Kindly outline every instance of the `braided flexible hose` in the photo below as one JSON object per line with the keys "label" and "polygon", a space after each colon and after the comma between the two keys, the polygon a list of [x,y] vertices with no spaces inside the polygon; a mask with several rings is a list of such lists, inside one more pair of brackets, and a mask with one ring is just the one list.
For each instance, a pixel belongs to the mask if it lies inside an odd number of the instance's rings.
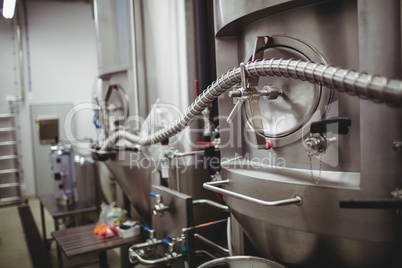
{"label": "braided flexible hose", "polygon": [[[267,59],[248,62],[245,66],[247,77],[274,76],[297,79],[316,84],[320,84],[363,99],[368,99],[379,103],[384,102],[392,106],[400,106],[402,103],[402,81],[365,73],[329,66],[324,64],[290,59]],[[103,149],[107,149],[110,144],[123,136],[135,143],[142,145],[149,145],[154,144],[173,136],[181,131],[190,124],[192,119],[199,114],[216,98],[230,88],[241,82],[240,67],[237,67],[221,76],[197,97],[184,114],[166,128],[148,136],[140,138],[132,134],[119,131],[109,137]]]}

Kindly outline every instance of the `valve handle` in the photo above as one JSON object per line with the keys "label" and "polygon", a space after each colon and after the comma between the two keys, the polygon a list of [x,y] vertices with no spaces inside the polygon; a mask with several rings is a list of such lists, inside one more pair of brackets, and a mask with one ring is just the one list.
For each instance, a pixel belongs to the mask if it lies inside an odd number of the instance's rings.
{"label": "valve handle", "polygon": [[235,105],[233,109],[230,113],[226,120],[229,124],[231,123],[235,115],[241,107],[244,102],[244,100],[242,99],[238,99],[238,100]]}
{"label": "valve handle", "polygon": [[165,237],[167,238],[162,239],[162,243],[168,245],[173,241],[173,238],[169,236]]}
{"label": "valve handle", "polygon": [[244,63],[240,63],[241,84],[241,88],[240,89],[229,92],[229,97],[237,97],[238,99],[234,107],[230,113],[226,120],[229,124],[231,123],[235,115],[241,107],[245,101],[245,97],[247,98],[249,97],[248,86],[248,82]]}
{"label": "valve handle", "polygon": [[335,134],[340,134],[344,135],[348,134],[348,129],[351,125],[351,121],[349,118],[345,117],[334,117],[336,118],[332,118],[324,120],[311,123],[310,129],[310,133],[324,133],[331,132]]}

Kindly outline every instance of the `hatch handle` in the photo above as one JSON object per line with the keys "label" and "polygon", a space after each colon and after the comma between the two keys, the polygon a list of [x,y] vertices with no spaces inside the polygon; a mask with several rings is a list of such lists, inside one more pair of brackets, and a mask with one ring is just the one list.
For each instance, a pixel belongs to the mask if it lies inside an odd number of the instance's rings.
{"label": "hatch handle", "polygon": [[320,133],[320,134],[324,133],[331,132],[335,134],[340,134],[344,135],[348,134],[348,129],[351,125],[351,121],[349,118],[345,117],[335,117],[337,118],[332,118],[324,120],[311,123],[310,130],[312,134],[316,133]]}

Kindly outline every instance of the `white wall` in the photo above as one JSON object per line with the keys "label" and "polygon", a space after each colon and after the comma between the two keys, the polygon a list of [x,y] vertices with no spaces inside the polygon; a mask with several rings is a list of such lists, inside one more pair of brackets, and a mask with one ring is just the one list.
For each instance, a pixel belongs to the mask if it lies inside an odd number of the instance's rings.
{"label": "white wall", "polygon": [[[29,196],[35,194],[34,170],[32,158],[32,147],[30,113],[30,104],[39,104],[67,102],[76,104],[93,102],[92,97],[97,74],[96,38],[91,4],[78,2],[27,1],[31,80],[31,87],[28,86],[29,80],[27,69],[27,54],[25,25],[22,21],[22,31],[24,44],[25,90],[25,101],[19,104],[21,133],[22,165],[24,173],[24,185],[25,195]],[[0,85],[0,99],[2,104],[7,94],[8,95],[17,89],[9,90],[16,80],[9,69],[14,67],[13,58],[6,54],[7,58],[2,56],[1,72],[8,73],[7,77],[1,76]],[[82,112],[78,112],[74,118],[76,120],[77,138],[91,137],[95,138],[96,132],[91,123],[92,111],[88,110]],[[0,33],[1,39],[11,39],[12,32],[6,29],[10,22],[1,17],[0,22]],[[0,46],[11,42],[1,41]],[[8,48],[5,53],[11,53]],[[3,91],[3,86],[9,89]],[[21,20],[24,14],[21,12]]]}

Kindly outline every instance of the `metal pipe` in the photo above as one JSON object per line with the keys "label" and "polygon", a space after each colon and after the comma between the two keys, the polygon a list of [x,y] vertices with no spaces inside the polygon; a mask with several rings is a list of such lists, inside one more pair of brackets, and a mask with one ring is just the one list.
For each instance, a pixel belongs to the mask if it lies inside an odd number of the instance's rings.
{"label": "metal pipe", "polygon": [[134,263],[134,262],[138,260],[139,263],[146,266],[153,266],[159,264],[166,263],[171,261],[182,257],[182,254],[175,254],[173,255],[171,254],[168,256],[151,260],[148,260],[141,257],[138,253],[134,251],[130,251],[130,262]]}
{"label": "metal pipe", "polygon": [[227,223],[227,219],[221,219],[223,220],[219,220],[202,224],[197,225],[192,227],[187,227],[182,229],[182,233],[184,234],[188,232],[203,228],[214,226],[225,223]]}
{"label": "metal pipe", "polygon": [[229,207],[207,199],[196,199],[198,200],[193,200],[193,205],[205,204],[210,206],[214,208],[216,208],[224,212],[229,212]]}
{"label": "metal pipe", "polygon": [[229,250],[224,248],[221,246],[208,239],[203,236],[199,234],[195,233],[194,236],[196,238],[213,247],[216,249],[217,249],[224,253],[229,255]]}
{"label": "metal pipe", "polygon": [[132,250],[136,250],[144,248],[151,246],[156,246],[160,244],[162,244],[162,240],[158,240],[154,239],[155,240],[152,240],[145,242],[132,245],[129,249]]}
{"label": "metal pipe", "polygon": [[278,206],[291,205],[293,204],[298,205],[302,205],[302,199],[300,196],[296,196],[293,198],[286,199],[274,201],[266,201],[248,196],[231,191],[217,187],[215,186],[217,185],[219,186],[224,184],[228,184],[230,180],[223,180],[221,181],[205,182],[202,186],[206,189],[226,195],[243,200],[255,203],[264,206]]}
{"label": "metal pipe", "polygon": [[[364,99],[370,99],[376,102],[385,102],[390,105],[399,107],[402,103],[402,81],[355,71],[334,67],[319,63],[314,63],[301,60],[283,59],[279,59],[273,58],[254,61],[245,64],[245,70],[248,77],[273,76],[283,77],[297,79],[317,84],[321,84],[358,97]],[[213,101],[220,95],[230,88],[241,82],[241,74],[240,67],[237,67],[223,75],[210,85],[202,94],[198,96],[183,115],[164,129],[154,134],[145,137],[141,137],[136,136],[134,140],[141,145],[149,145],[154,144],[173,136],[180,132],[191,123],[194,118],[198,115]],[[101,148],[106,149],[121,136],[113,134]],[[132,134],[126,136],[130,138]]]}
{"label": "metal pipe", "polygon": [[199,150],[201,151],[197,151],[183,152],[175,152],[173,155],[173,157],[182,157],[195,155],[200,154],[204,154],[204,151],[203,151]]}
{"label": "metal pipe", "polygon": [[227,229],[226,227],[227,233],[227,243],[229,252],[229,256],[232,256],[233,254],[232,243],[232,239],[231,237],[232,233],[231,220],[230,215],[227,219]]}
{"label": "metal pipe", "polygon": [[211,258],[211,259],[215,259],[218,258],[214,255],[205,250],[196,250],[195,253],[198,254],[203,254]]}

